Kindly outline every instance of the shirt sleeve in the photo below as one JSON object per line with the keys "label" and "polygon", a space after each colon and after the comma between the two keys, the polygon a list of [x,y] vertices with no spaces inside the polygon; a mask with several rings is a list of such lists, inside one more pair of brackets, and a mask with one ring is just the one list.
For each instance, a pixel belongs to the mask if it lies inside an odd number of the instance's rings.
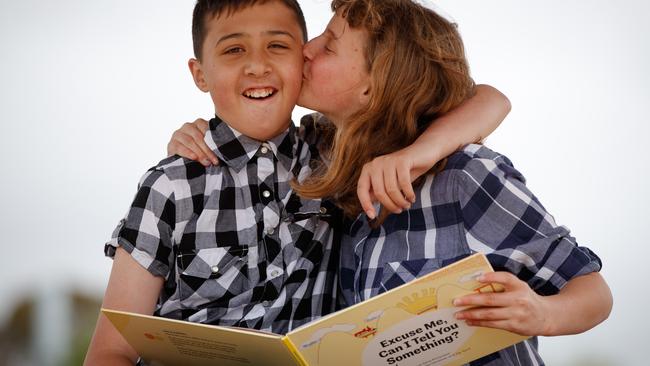
{"label": "shirt sleeve", "polygon": [[161,169],[152,168],[141,178],[136,195],[126,215],[117,226],[113,232],[111,240],[106,243],[104,249],[106,256],[113,258],[118,247],[125,249],[137,262],[154,275],[166,278],[169,274],[173,259],[172,253],[173,237],[172,237],[175,224],[175,201],[171,182]]}
{"label": "shirt sleeve", "polygon": [[601,262],[597,255],[587,248],[579,246],[566,227],[557,225],[554,219],[526,186],[524,176],[517,171],[506,157],[497,154],[484,147],[479,147],[489,152],[492,156],[478,158],[465,156],[467,160],[463,164],[463,168],[456,170],[457,193],[461,208],[467,242],[471,250],[485,253],[495,269],[509,271],[528,283],[536,292],[545,295],[555,294],[571,279],[577,276],[600,270]]}

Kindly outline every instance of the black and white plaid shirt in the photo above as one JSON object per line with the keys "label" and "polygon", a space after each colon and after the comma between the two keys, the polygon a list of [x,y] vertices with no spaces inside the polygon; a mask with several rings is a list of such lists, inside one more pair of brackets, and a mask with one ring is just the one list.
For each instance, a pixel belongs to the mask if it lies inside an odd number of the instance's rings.
{"label": "black and white plaid shirt", "polygon": [[333,311],[335,304],[338,257],[338,241],[328,220],[339,212],[327,201],[302,199],[292,192],[289,182],[295,178],[301,181],[312,173],[310,163],[320,158],[315,145],[306,143],[306,139],[316,139],[313,124],[297,128],[293,124],[282,134],[267,142],[260,142],[242,135],[215,117],[211,122],[205,140],[219,158],[221,164],[205,168],[199,163],[178,157],[170,157],[149,170],[142,178],[135,198],[126,216],[114,231],[112,239],[105,246],[105,254],[112,257],[117,247],[122,246],[135,260],[152,273],[165,279],[155,315],[200,323],[247,327],[283,333]]}

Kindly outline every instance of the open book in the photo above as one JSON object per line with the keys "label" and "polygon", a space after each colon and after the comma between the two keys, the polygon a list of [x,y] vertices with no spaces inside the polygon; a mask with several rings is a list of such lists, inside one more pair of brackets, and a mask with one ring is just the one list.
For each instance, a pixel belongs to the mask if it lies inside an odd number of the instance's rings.
{"label": "open book", "polygon": [[368,300],[332,314],[298,328],[284,336],[250,329],[206,325],[105,309],[101,310],[142,358],[154,365],[267,365],[271,366],[304,365],[332,366],[365,365],[369,366],[412,365],[417,366],[461,365],[528,338],[507,331],[469,326],[463,321],[457,321],[453,314],[461,309],[452,306],[453,298],[475,292],[502,291],[499,286],[482,284],[476,281],[478,275],[493,270],[483,254],[475,254],[464,259]]}

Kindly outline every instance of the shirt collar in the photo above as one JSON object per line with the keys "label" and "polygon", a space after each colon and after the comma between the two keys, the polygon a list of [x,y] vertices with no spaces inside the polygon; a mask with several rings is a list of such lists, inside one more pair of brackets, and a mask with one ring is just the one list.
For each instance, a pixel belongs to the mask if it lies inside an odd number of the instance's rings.
{"label": "shirt collar", "polygon": [[277,136],[265,142],[259,141],[242,134],[217,117],[209,121],[209,130],[205,135],[204,140],[208,146],[216,155],[220,160],[231,168],[238,172],[254,157],[263,144],[268,147],[289,172],[292,167],[295,153],[297,148],[296,133],[296,128],[293,123],[290,123],[288,128]]}

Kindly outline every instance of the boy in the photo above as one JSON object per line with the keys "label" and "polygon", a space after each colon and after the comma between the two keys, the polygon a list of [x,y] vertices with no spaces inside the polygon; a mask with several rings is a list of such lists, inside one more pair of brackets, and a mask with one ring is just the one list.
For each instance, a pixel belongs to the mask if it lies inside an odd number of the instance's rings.
{"label": "boy", "polygon": [[[164,160],[144,174],[130,210],[115,230],[111,241],[106,244],[105,251],[114,261],[102,307],[210,324],[243,326],[283,333],[332,311],[337,258],[329,258],[335,253],[333,232],[324,218],[332,213],[332,208],[318,200],[301,199],[293,193],[289,184],[292,179],[302,180],[311,173],[310,160],[317,159],[291,122],[290,116],[299,93],[302,79],[302,46],[306,38],[305,22],[298,4],[292,0],[252,1],[217,1],[199,0],[194,10],[193,29],[195,59],[190,60],[189,66],[197,87],[211,95],[216,112],[205,141],[221,160],[219,165],[205,168],[199,163],[175,157]],[[101,314],[86,359],[86,364],[133,364],[138,356]]]}

